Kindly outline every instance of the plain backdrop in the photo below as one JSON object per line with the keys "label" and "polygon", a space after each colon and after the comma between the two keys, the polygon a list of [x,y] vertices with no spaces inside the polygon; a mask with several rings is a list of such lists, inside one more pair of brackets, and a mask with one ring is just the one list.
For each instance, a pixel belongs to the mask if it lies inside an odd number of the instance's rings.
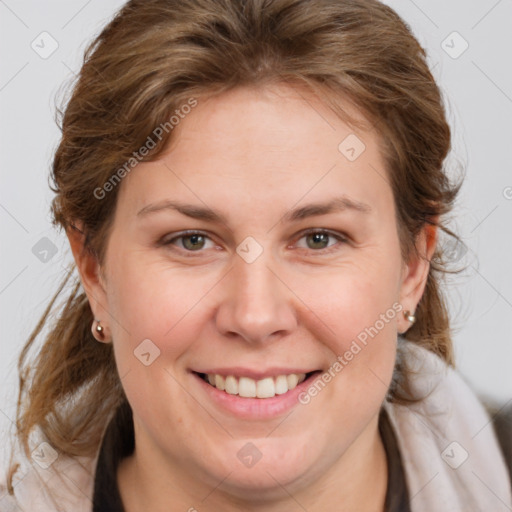
{"label": "plain backdrop", "polygon": [[[454,226],[468,248],[454,247],[455,256],[467,269],[450,280],[447,287],[454,329],[457,366],[473,388],[481,395],[494,398],[500,407],[512,400],[512,267],[512,169],[510,153],[512,142],[512,0],[401,0],[388,2],[403,17],[427,51],[430,66],[442,90],[453,135],[453,149],[447,161],[448,168],[455,173],[462,165],[467,176],[454,215]],[[52,194],[48,186],[48,170],[60,134],[54,121],[56,94],[63,83],[69,81],[79,69],[84,47],[124,2],[111,0],[0,0],[0,363],[0,440],[4,440],[12,427],[17,389],[16,359],[28,335],[37,322],[71,258],[64,235],[53,228],[50,221],[49,207]]]}

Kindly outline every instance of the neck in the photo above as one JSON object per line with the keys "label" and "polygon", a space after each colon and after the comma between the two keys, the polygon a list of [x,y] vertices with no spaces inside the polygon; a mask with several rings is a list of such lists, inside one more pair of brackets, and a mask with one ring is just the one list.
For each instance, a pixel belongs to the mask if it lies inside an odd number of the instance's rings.
{"label": "neck", "polygon": [[174,510],[209,512],[223,511],[236,512],[243,510],[250,512],[280,512],[284,510],[305,510],[316,512],[335,509],[340,512],[351,512],[355,510],[367,512],[383,512],[388,480],[386,454],[378,429],[378,415],[337,461],[314,476],[309,476],[306,485],[304,480],[285,487],[276,480],[275,493],[252,495],[249,500],[230,490],[228,475],[215,486],[202,482],[193,471],[188,472],[179,464],[170,464],[147,456],[152,450],[141,447],[131,456],[120,462],[117,475],[120,492],[126,512],[138,512],[142,510],[151,510],[155,512],[167,512],[171,503]]}

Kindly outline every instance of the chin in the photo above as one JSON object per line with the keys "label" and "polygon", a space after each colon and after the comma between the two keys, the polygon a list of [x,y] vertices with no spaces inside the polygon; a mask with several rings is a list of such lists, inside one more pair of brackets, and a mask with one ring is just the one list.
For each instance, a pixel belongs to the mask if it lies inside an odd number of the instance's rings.
{"label": "chin", "polygon": [[211,473],[217,481],[222,483],[219,487],[219,491],[229,494],[243,500],[248,500],[254,503],[280,499],[288,496],[283,487],[287,488],[297,486],[308,485],[305,481],[313,478],[307,469],[314,466],[315,460],[305,461],[306,449],[297,450],[297,446],[308,446],[308,456],[311,456],[312,447],[310,443],[299,442],[296,438],[287,440],[283,438],[267,439],[262,438],[251,441],[238,441],[233,443],[233,452],[236,456],[226,458],[226,454],[232,451],[232,448],[224,447],[219,454],[222,460]]}

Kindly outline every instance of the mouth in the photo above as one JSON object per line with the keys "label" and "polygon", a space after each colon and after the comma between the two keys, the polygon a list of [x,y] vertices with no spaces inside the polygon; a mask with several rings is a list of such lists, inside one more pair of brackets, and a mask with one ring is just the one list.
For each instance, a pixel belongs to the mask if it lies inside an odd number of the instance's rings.
{"label": "mouth", "polygon": [[257,380],[245,376],[239,377],[232,375],[209,374],[197,372],[192,372],[205,382],[209,386],[225,394],[247,399],[253,399],[266,400],[281,396],[288,395],[299,386],[302,388],[306,382],[309,387],[309,382],[322,371],[317,370],[306,373],[295,373],[278,375],[271,377],[267,377]]}
{"label": "mouth", "polygon": [[310,409],[303,406],[300,397],[323,371],[317,370],[306,373],[296,373],[268,376],[255,380],[244,376],[236,377],[232,375],[208,374],[195,371],[190,372],[200,392],[219,411],[243,420],[262,421],[271,420],[289,413],[294,408],[298,406],[308,414]]}

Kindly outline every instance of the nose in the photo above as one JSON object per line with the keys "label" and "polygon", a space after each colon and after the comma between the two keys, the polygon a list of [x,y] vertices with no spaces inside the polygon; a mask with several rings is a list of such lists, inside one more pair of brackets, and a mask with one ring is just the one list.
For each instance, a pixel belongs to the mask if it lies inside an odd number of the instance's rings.
{"label": "nose", "polygon": [[233,267],[224,280],[222,299],[217,311],[216,319],[217,329],[225,336],[232,337],[239,337],[250,343],[262,343],[282,337],[293,332],[297,325],[297,320],[293,303],[293,293],[287,286],[277,271],[272,268],[271,258],[265,258],[265,251],[255,262],[248,263],[237,256]]}

